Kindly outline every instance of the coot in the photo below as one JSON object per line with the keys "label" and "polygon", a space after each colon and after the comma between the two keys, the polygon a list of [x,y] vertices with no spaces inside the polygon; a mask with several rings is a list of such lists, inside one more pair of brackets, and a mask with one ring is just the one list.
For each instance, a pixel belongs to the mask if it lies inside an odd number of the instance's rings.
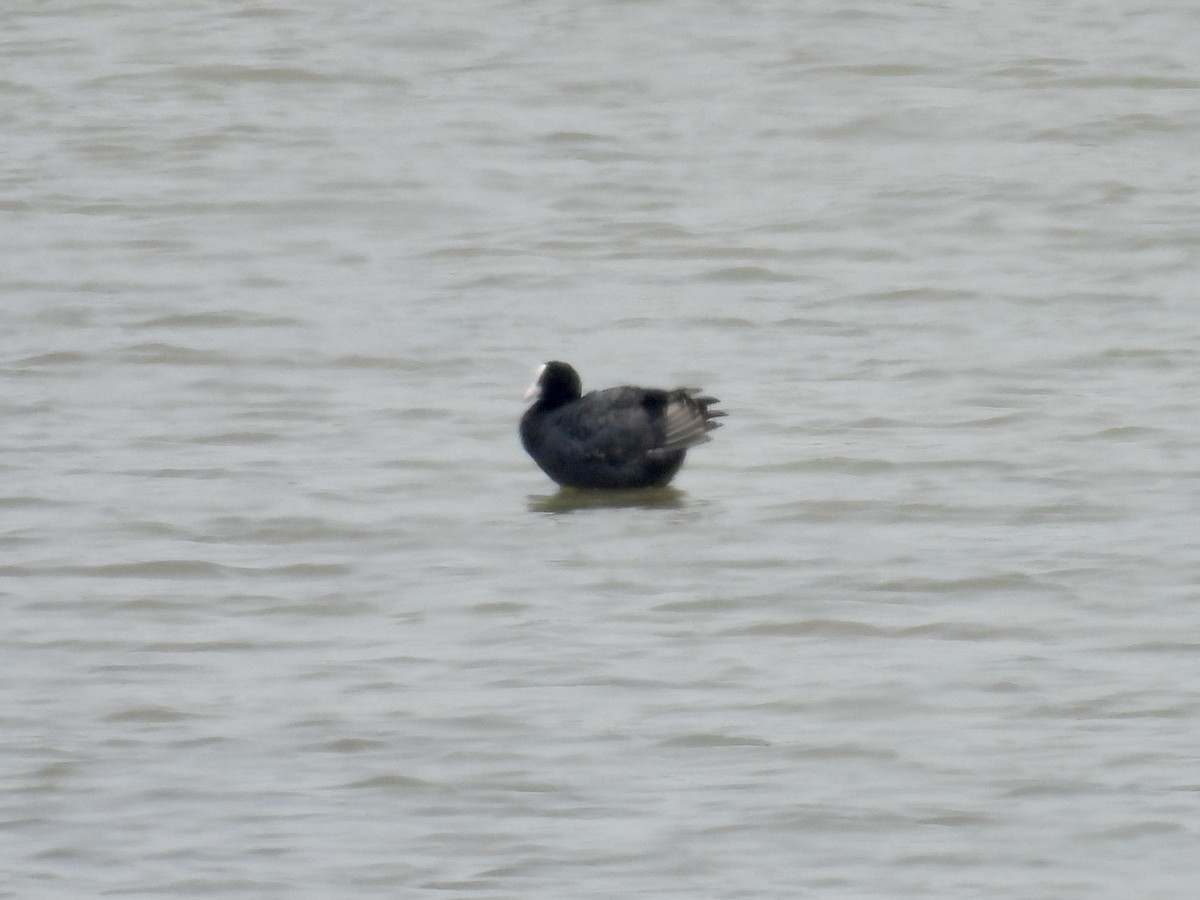
{"label": "coot", "polygon": [[525,398],[537,398],[520,420],[520,434],[524,447],[541,469],[561,486],[591,489],[627,489],[666,485],[682,465],[688,448],[711,439],[707,433],[722,424],[714,420],[726,413],[709,408],[718,401],[696,389],[682,388],[669,391],[626,386],[581,394],[581,381],[575,369],[562,361],[550,361],[541,366]]}

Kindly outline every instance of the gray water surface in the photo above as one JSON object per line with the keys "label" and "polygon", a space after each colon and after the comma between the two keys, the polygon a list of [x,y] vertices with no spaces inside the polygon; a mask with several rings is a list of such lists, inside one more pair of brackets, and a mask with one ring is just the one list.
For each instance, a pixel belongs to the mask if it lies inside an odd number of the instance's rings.
{"label": "gray water surface", "polygon": [[[1191,898],[1199,875],[1200,409],[1198,9],[1184,3],[572,3],[467,2],[463,4],[49,4],[1,13],[0,510],[0,897],[452,897]],[[571,360],[589,387],[702,385],[731,415],[666,491],[603,498],[559,492],[522,453],[515,429],[532,369],[548,357]]]}

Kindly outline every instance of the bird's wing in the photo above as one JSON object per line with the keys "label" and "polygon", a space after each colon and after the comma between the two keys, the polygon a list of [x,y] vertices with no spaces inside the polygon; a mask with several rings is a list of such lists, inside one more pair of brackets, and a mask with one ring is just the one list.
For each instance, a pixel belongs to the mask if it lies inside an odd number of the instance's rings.
{"label": "bird's wing", "polygon": [[663,437],[660,444],[651,450],[652,455],[663,455],[679,451],[711,440],[708,432],[720,426],[714,419],[725,415],[724,411],[710,410],[710,405],[718,402],[715,398],[704,396],[696,389],[681,388],[669,393],[666,398],[665,408],[662,414]]}

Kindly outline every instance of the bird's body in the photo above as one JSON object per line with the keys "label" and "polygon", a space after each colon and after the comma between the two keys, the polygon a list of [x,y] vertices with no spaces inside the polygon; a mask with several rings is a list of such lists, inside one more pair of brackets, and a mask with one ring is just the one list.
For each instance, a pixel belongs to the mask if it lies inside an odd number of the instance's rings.
{"label": "bird's body", "polygon": [[713,420],[725,413],[709,409],[717,401],[693,389],[662,390],[625,386],[581,394],[579,377],[573,368],[562,362],[548,362],[541,369],[529,394],[538,397],[521,419],[520,434],[525,449],[546,474],[562,486],[590,489],[623,489],[665,486],[681,467],[688,448],[710,440],[708,433],[721,424]]}

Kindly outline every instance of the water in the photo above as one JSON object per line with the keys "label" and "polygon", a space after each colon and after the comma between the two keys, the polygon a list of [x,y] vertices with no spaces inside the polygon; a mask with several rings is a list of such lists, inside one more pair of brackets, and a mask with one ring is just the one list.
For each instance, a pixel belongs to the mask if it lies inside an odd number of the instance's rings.
{"label": "water", "polygon": [[[55,6],[0,14],[4,140],[0,482],[4,674],[0,682],[0,897],[789,897],[1188,898],[1195,884],[1200,693],[1194,683],[1200,574],[1197,259],[1198,13],[1184,4],[602,4],[479,3],[463,5]],[[514,429],[534,366],[552,356],[574,362],[587,386],[699,384],[721,398],[731,417],[665,493],[600,499],[559,494],[522,453]]]}

